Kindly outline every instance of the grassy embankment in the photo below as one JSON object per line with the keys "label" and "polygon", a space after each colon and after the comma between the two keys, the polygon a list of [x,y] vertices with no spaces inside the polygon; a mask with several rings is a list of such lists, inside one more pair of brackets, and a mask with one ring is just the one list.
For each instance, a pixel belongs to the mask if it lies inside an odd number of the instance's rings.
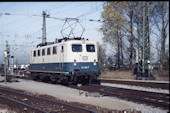
{"label": "grassy embankment", "polygon": [[[133,79],[137,76],[133,74],[133,70],[123,71],[124,70],[119,71],[121,70],[117,70],[115,71],[108,71],[102,72],[102,75],[101,73],[100,78],[104,78],[117,79]],[[155,77],[157,81],[169,81],[169,70],[154,70],[153,73],[154,78]]]}

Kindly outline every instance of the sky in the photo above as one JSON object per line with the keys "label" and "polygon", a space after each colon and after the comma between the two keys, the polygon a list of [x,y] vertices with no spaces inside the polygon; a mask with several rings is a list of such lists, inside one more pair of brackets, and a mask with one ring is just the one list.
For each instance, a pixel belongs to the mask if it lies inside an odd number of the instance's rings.
{"label": "sky", "polygon": [[[41,43],[42,41],[42,21],[43,23],[42,12],[44,11],[52,17],[59,18],[59,19],[49,18],[46,19],[46,28],[47,42],[52,42],[57,38],[62,38],[62,36],[61,31],[65,21],[60,19],[69,18],[78,18],[80,23],[85,29],[85,31],[82,36],[83,38],[87,38],[92,41],[99,42],[101,45],[102,41],[102,33],[97,30],[101,28],[102,23],[94,21],[89,21],[90,19],[97,20],[101,19],[101,12],[103,11],[103,7],[102,6],[104,2],[0,2],[0,63],[1,65],[4,61],[4,51],[6,48],[6,40],[10,46],[10,55],[14,56],[14,61],[15,63],[17,58],[17,63],[22,64],[28,64],[29,62],[29,56],[31,49],[35,48],[37,44]],[[74,32],[76,36],[81,36],[79,35],[83,32],[82,31],[81,27],[77,25],[77,30],[76,28]]]}
{"label": "sky", "polygon": [[[17,64],[29,64],[30,51],[35,48],[38,44],[42,42],[42,22],[43,24],[42,12],[45,11],[50,17],[54,17],[59,19],[50,18],[46,18],[46,28],[47,42],[54,42],[57,37],[59,39],[63,37],[61,33],[63,26],[65,21],[62,19],[69,18],[78,18],[80,23],[86,29],[82,36],[83,38],[87,38],[92,41],[98,42],[103,45],[102,39],[103,35],[99,30],[103,24],[96,21],[89,21],[90,19],[97,20],[101,19],[101,13],[103,10],[103,6],[104,2],[95,1],[91,2],[90,1],[84,2],[78,1],[80,2],[72,2],[66,1],[64,2],[0,2],[0,64],[4,63],[4,52],[6,48],[6,40],[10,46],[10,55],[14,57],[14,61],[15,63],[17,58]],[[155,36],[151,34],[151,51],[154,55],[155,62],[158,58],[157,53],[155,48],[161,43],[157,42]],[[82,32],[82,28],[78,23],[74,32],[75,36],[80,36]],[[114,52],[114,49],[107,44],[106,54],[110,54]],[[169,36],[168,34],[167,43],[169,46]],[[64,33],[70,33],[67,29]],[[68,24],[64,26],[66,28]],[[152,29],[156,29],[153,26]]]}

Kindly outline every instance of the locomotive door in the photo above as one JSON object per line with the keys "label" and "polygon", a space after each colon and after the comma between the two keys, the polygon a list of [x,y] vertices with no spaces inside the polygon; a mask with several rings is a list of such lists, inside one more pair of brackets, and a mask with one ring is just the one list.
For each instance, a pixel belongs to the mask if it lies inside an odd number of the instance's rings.
{"label": "locomotive door", "polygon": [[63,45],[60,46],[60,52],[61,50],[60,55],[60,68],[63,69],[64,65],[64,52],[65,46]]}

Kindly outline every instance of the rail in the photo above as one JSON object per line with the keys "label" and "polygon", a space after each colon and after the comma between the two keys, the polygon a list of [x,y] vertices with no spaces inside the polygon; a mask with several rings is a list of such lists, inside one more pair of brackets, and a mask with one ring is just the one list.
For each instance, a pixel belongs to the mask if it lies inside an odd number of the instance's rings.
{"label": "rail", "polygon": [[95,84],[91,84],[87,86],[83,86],[78,88],[75,86],[71,86],[69,87],[76,88],[82,90],[84,90],[90,92],[98,92],[102,95],[107,96],[114,96],[119,98],[128,100],[139,103],[144,103],[144,104],[153,106],[158,107],[165,109],[169,109],[169,94],[159,93],[144,91],[135,90],[122,88],[113,87],[100,85]]}
{"label": "rail", "polygon": [[0,90],[6,91],[11,93],[15,93],[21,95],[35,98],[39,99],[43,101],[46,101],[54,103],[59,104],[63,106],[67,106],[78,110],[79,112],[80,110],[85,112],[86,113],[96,113],[98,112],[94,111],[88,109],[73,105],[61,102],[53,100],[46,98],[33,95],[27,94],[21,92],[8,89],[0,88]]}

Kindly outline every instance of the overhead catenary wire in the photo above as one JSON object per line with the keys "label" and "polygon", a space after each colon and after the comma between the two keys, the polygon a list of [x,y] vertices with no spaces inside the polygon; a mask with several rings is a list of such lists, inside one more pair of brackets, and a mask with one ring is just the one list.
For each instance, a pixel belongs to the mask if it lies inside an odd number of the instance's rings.
{"label": "overhead catenary wire", "polygon": [[[35,31],[36,32],[28,33],[30,32],[23,34],[23,33],[18,35],[18,36],[21,40],[22,37],[22,39],[27,38],[31,38],[35,41],[31,41],[31,39],[28,43],[34,42],[35,43],[30,45],[34,46],[35,44],[36,42],[37,44],[36,40],[39,40],[35,38],[38,36],[42,37],[41,36],[41,28],[43,27],[40,27],[39,30]],[[60,28],[60,24],[56,24],[56,26],[55,28],[54,24],[52,25],[47,25],[47,34],[48,32],[47,36],[54,36],[56,37],[57,32],[53,32],[56,31],[54,30]],[[37,21],[34,19],[33,21],[35,21],[32,25],[33,26],[29,25],[22,25],[25,27],[19,26],[15,27],[18,29],[13,29],[16,31],[14,32],[12,29],[13,33],[17,34],[15,33],[18,32],[20,31],[18,30],[24,31],[28,30],[30,28],[35,25],[36,22],[39,21],[41,19],[43,18],[41,18],[38,20],[37,18]],[[79,19],[84,16],[94,13],[99,11],[100,10],[95,10],[94,12],[93,9],[91,13],[91,11],[89,12],[88,10],[88,14],[86,11],[86,14],[82,15],[82,13]],[[63,18],[59,18],[52,16],[51,17],[51,18],[56,19],[61,21],[65,19]],[[17,16],[28,16],[28,14],[14,14],[13,17],[14,15]],[[42,17],[42,15],[29,15],[29,17],[36,16]],[[77,9],[79,8],[81,10],[80,7],[85,5],[87,4],[81,4],[83,5],[79,5],[79,7],[78,6]],[[47,9],[47,11],[53,11],[54,13],[55,8],[50,10]],[[74,8],[74,7],[72,8],[67,8],[71,10],[67,10],[70,11],[74,9],[76,8],[76,7]],[[24,44],[20,46],[18,44],[18,47],[22,47],[25,43],[24,41]],[[70,4],[66,4],[66,3],[59,6],[65,5],[69,5]],[[11,14],[8,13],[5,14],[6,16]],[[30,24],[31,22],[31,21],[29,22]],[[66,9],[65,11],[67,12]],[[88,27],[87,30],[89,29]],[[16,46],[15,44],[14,46]],[[62,22],[61,23],[62,25]]]}
{"label": "overhead catenary wire", "polygon": [[7,26],[8,25],[15,24],[17,22],[25,21],[25,19],[29,18],[27,17],[23,17],[25,18],[21,18],[16,20],[12,20],[12,21],[7,23],[3,23],[2,26]]}
{"label": "overhead catenary wire", "polygon": [[21,31],[25,29],[30,27],[31,25],[41,19],[38,19],[40,18],[37,19],[32,21],[32,20],[28,23],[32,23],[30,24],[26,23],[26,24],[20,26],[9,30],[7,31],[5,31],[2,33],[11,31],[13,32],[16,32],[20,30]]}
{"label": "overhead catenary wire", "polygon": [[[92,13],[100,10],[104,8],[99,8],[101,9],[95,10],[94,9],[87,12],[76,17],[77,18],[79,18]],[[102,4],[101,6],[103,6]]]}
{"label": "overhead catenary wire", "polygon": [[[4,13],[6,15],[23,15],[25,14],[16,14]],[[59,18],[53,17],[49,17],[47,18],[52,18],[60,20],[64,20]],[[42,16],[40,15],[31,15],[34,16]],[[18,27],[17,29],[19,29]],[[83,5],[84,5],[84,4],[83,3]],[[25,15],[25,16],[26,16],[27,15]],[[28,28],[29,28],[29,27],[28,26]]]}
{"label": "overhead catenary wire", "polygon": [[[74,9],[82,6],[85,5],[84,2],[83,4],[76,7],[69,8],[62,11],[63,12],[68,12]],[[55,14],[54,12],[54,15],[57,14],[61,13],[60,9],[59,12],[58,10]],[[71,2],[69,5],[73,3],[75,2]]]}
{"label": "overhead catenary wire", "polygon": [[1,10],[0,9],[1,12],[8,9],[9,8],[11,8],[15,3],[15,2],[11,4]]}
{"label": "overhead catenary wire", "polygon": [[[63,7],[67,5],[70,5],[70,3],[65,3],[60,6],[56,7],[56,4],[55,7],[48,9],[48,11],[51,11],[55,9]],[[58,2],[57,3],[58,5]]]}

